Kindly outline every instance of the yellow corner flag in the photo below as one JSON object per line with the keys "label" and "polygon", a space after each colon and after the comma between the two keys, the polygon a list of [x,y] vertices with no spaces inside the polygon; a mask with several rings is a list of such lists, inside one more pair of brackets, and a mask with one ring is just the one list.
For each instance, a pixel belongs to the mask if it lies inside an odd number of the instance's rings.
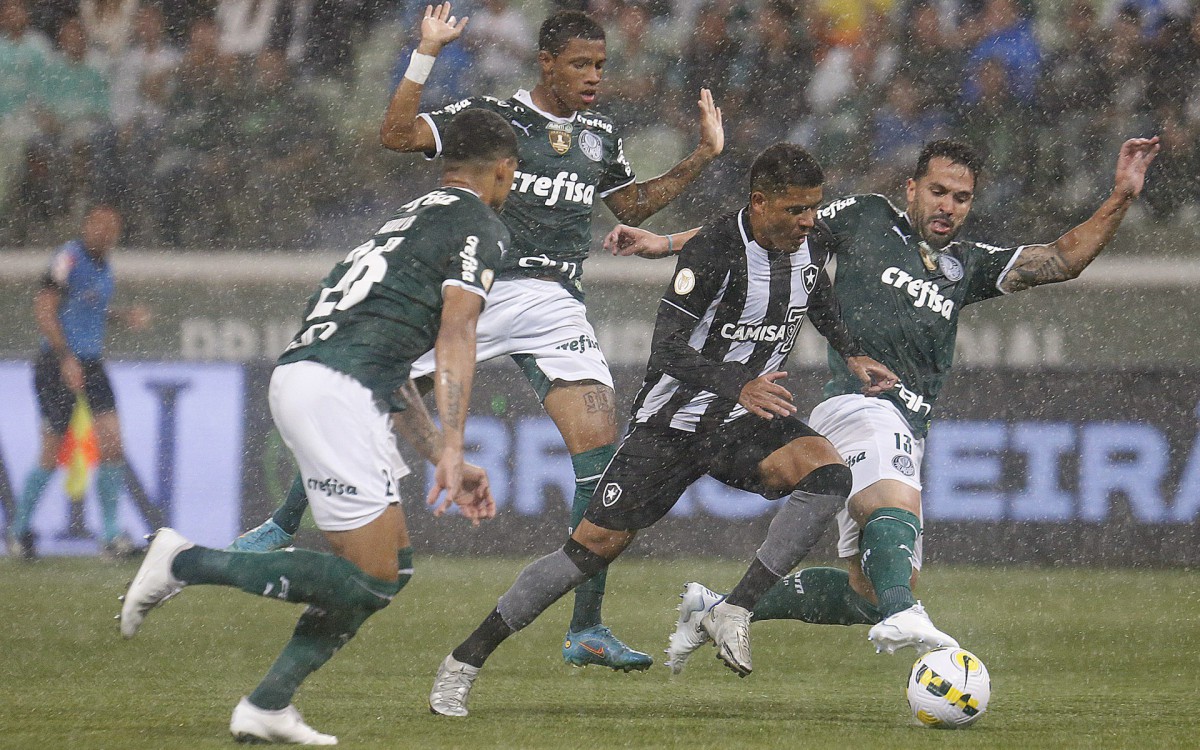
{"label": "yellow corner flag", "polygon": [[99,464],[99,447],[93,424],[93,418],[86,399],[83,395],[78,395],[68,427],[57,457],[58,465],[67,468],[66,491],[71,500],[75,502],[81,501],[87,489],[90,471]]}

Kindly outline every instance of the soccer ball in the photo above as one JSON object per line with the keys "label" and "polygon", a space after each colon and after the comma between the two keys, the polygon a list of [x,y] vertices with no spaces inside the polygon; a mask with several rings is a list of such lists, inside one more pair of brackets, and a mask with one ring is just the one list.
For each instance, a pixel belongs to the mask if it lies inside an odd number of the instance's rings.
{"label": "soccer ball", "polygon": [[926,727],[945,729],[965,728],[978,720],[986,710],[990,695],[990,678],[986,667],[974,654],[959,648],[938,648],[924,655],[914,663],[908,680],[906,692],[908,703],[916,720]]}

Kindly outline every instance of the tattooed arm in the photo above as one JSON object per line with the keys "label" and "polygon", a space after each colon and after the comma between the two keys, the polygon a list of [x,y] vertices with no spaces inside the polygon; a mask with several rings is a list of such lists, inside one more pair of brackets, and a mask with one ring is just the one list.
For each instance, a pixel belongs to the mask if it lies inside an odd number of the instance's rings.
{"label": "tattooed arm", "polygon": [[464,482],[463,471],[464,431],[475,366],[476,324],[483,305],[483,298],[477,294],[453,285],[443,287],[443,306],[440,332],[435,344],[436,369],[434,391],[442,427],[442,443],[432,488],[427,497],[427,504],[435,505],[441,492],[446,491],[446,498],[434,511],[440,516],[454,501],[461,506],[465,515],[473,520],[494,517],[494,500],[486,489],[482,498],[478,491],[466,497],[459,496]]}
{"label": "tattooed arm", "polygon": [[1025,246],[999,285],[1007,293],[1028,289],[1035,286],[1074,279],[1097,257],[1115,233],[1130,206],[1142,190],[1147,169],[1159,150],[1159,138],[1155,137],[1150,139],[1130,139],[1122,145],[1118,158],[1113,192],[1092,217],[1067,232],[1052,244]]}
{"label": "tattooed arm", "polygon": [[429,413],[414,381],[410,380],[395,392],[404,400],[408,407],[405,411],[392,413],[393,427],[396,434],[401,435],[427,460],[435,464],[439,461],[442,451],[442,434]]}

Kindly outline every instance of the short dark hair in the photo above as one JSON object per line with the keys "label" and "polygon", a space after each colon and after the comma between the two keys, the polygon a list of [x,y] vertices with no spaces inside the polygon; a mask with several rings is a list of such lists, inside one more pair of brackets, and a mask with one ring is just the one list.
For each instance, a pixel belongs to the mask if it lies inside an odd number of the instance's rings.
{"label": "short dark hair", "polygon": [[756,157],[752,165],[750,175],[750,191],[766,193],[778,193],[792,187],[811,188],[822,186],[824,179],[824,173],[818,161],[802,147],[791,143],[781,142],[769,146]]}
{"label": "short dark hair", "polygon": [[540,27],[538,43],[538,49],[556,56],[564,50],[572,39],[580,39],[592,41],[605,41],[605,31],[601,25],[585,13],[578,11],[561,11],[547,18]]}
{"label": "short dark hair", "polygon": [[442,157],[446,162],[457,163],[494,161],[510,157],[517,158],[517,143],[515,134],[506,119],[493,111],[472,108],[458,113],[442,131]]}
{"label": "short dark hair", "polygon": [[930,161],[934,158],[940,157],[948,159],[951,163],[964,165],[971,173],[977,185],[983,173],[983,159],[974,148],[963,142],[947,139],[942,139],[927,143],[922,150],[918,158],[913,174],[913,180],[919,180],[928,173]]}

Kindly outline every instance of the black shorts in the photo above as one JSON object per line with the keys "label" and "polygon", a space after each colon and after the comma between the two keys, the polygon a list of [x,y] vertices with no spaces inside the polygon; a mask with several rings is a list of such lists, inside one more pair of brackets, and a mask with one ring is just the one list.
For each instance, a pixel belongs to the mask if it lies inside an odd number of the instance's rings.
{"label": "black shorts", "polygon": [[[51,352],[42,352],[36,361],[34,377],[35,391],[41,414],[53,432],[60,435],[66,433],[76,401],[76,395],[62,381],[59,359]],[[100,359],[90,360],[80,360],[83,372],[84,390],[89,406],[93,413],[111,412],[116,409],[115,399],[110,382]]]}
{"label": "black shorts", "polygon": [[634,426],[622,442],[600,481],[583,517],[596,525],[610,530],[635,530],[647,528],[666,515],[690,485],[706,474],[732,487],[776,499],[791,491],[772,491],[762,484],[758,466],[767,456],[798,438],[822,436],[795,417],[767,420],[748,414],[709,433],[699,435],[667,427]]}

